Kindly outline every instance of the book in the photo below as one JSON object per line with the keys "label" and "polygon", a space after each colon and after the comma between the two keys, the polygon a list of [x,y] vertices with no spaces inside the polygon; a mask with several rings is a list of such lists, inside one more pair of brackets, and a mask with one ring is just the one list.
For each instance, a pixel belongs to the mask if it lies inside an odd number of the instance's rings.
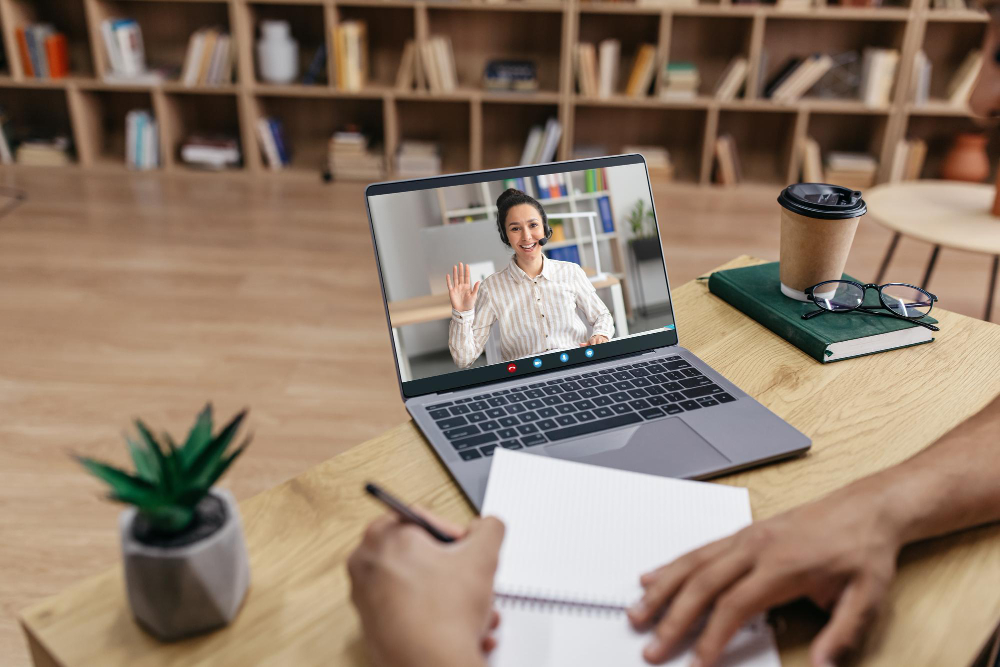
{"label": "book", "polygon": [[311,61],[307,69],[302,78],[302,83],[308,85],[313,85],[326,81],[327,63],[327,51],[326,44],[324,43],[317,48]]}
{"label": "book", "polygon": [[100,28],[105,55],[109,66],[104,72],[105,80],[113,82],[127,82],[131,80],[146,82],[150,73],[146,66],[144,44],[140,25],[133,19],[109,18],[101,21]]}
{"label": "book", "polygon": [[698,69],[692,62],[665,62],[662,70],[663,84],[660,93],[660,99],[691,99],[697,96],[701,81]]}
{"label": "book", "polygon": [[[350,90],[357,91],[363,89],[367,83],[368,71],[367,25],[365,21],[349,20],[339,23],[334,29],[334,35],[336,75],[336,87],[341,90]],[[427,47],[432,48],[432,44],[428,43]]]}
{"label": "book", "polygon": [[746,78],[749,62],[747,58],[739,56],[732,59],[718,80],[714,94],[716,99],[723,101],[731,101],[735,98]]}
{"label": "book", "polygon": [[[839,313],[828,313],[803,321],[802,315],[817,309],[816,304],[797,301],[784,296],[780,290],[779,263],[773,262],[759,265],[716,272],[709,277],[709,288],[711,292],[821,363],[826,363],[929,342],[933,340],[933,331],[899,318],[875,316],[859,312]],[[867,290],[865,305],[880,306],[877,295],[873,290]],[[926,317],[924,321],[935,324],[934,318]],[[856,280],[845,273],[843,279]]]}
{"label": "book", "polygon": [[914,61],[913,68],[911,72],[911,102],[916,105],[922,105],[927,103],[929,97],[932,69],[932,64],[924,51],[921,48],[914,57]]}
{"label": "book", "polygon": [[279,170],[283,168],[284,164],[280,157],[271,127],[267,118],[259,118],[257,121],[257,135],[259,144],[267,166],[272,170]]}
{"label": "book", "polygon": [[576,60],[579,91],[582,95],[589,96],[597,96],[599,93],[599,78],[597,68],[597,53],[594,44],[590,43],[582,43],[577,45],[577,56]]}
{"label": "book", "polygon": [[598,97],[609,97],[616,93],[617,85],[620,54],[620,42],[616,39],[605,39],[598,44],[599,62],[598,68],[599,72]]}
{"label": "book", "polygon": [[889,178],[889,182],[895,182],[919,179],[926,158],[927,144],[923,139],[903,139],[898,142],[894,152]]}
{"label": "book", "polygon": [[946,91],[946,96],[950,104],[959,106],[967,104],[983,62],[982,52],[978,50],[971,50],[949,81]]}
{"label": "book", "polygon": [[544,130],[539,124],[531,127],[523,149],[519,165],[535,164],[535,157],[538,153],[541,145]]}
{"label": "book", "polygon": [[890,102],[891,91],[899,59],[899,53],[896,49],[866,48],[863,53],[861,80],[859,88],[860,99],[868,106],[887,106]]}
{"label": "book", "polygon": [[795,101],[804,94],[834,66],[834,60],[827,54],[815,54],[799,64],[796,68],[773,92],[771,96],[775,101],[783,103],[790,103]]}
{"label": "book", "polygon": [[649,44],[643,44],[640,48],[627,82],[625,94],[632,97],[645,97],[648,93],[655,72],[656,46]]}
{"label": "book", "polygon": [[18,44],[18,48],[23,72],[26,77],[35,77],[35,72],[27,39],[27,31],[20,27],[16,29],[16,37]]}
{"label": "book", "polygon": [[605,233],[612,233],[615,231],[614,226],[609,197],[607,196],[602,196],[597,199],[598,211],[599,212],[602,226],[602,231]]}
{"label": "book", "polygon": [[800,57],[792,57],[768,80],[763,91],[763,97],[770,98],[779,87],[799,66],[804,59]]}
{"label": "book", "polygon": [[715,144],[716,170],[716,182],[723,185],[734,185],[742,182],[742,174],[735,142],[732,136],[728,134],[723,134],[718,137]]}
{"label": "book", "polygon": [[396,79],[396,88],[400,90],[409,90],[413,89],[415,81],[415,66],[417,61],[416,54],[416,44],[414,40],[406,40],[403,51]]}
{"label": "book", "polygon": [[[632,630],[625,608],[643,595],[638,576],[703,545],[733,534],[752,523],[750,499],[746,488],[668,478],[497,448],[493,456],[481,514],[499,517],[507,527],[494,580],[496,605],[503,620],[496,632],[497,646],[488,660],[491,667],[611,665],[618,667],[647,666],[641,653],[651,634]],[[719,664],[753,667],[780,667],[772,631],[760,615],[738,631],[728,645]],[[683,644],[667,664],[674,667],[691,664],[693,636]]]}
{"label": "book", "polygon": [[159,167],[159,135],[156,121],[149,110],[131,110],[126,115],[126,164],[130,169],[145,170]]}
{"label": "book", "polygon": [[802,181],[809,183],[821,183],[825,181],[824,177],[820,145],[813,137],[804,137],[802,145]]}

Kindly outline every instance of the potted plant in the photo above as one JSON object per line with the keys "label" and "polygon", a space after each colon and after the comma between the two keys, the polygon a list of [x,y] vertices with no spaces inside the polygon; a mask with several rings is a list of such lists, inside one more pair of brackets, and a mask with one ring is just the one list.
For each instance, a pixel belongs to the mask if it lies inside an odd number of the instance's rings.
{"label": "potted plant", "polygon": [[202,411],[181,447],[165,432],[159,441],[140,419],[135,422],[140,439],[126,438],[135,470],[134,474],[86,457],[76,457],[87,470],[110,486],[110,499],[133,506],[121,512],[119,520],[127,595],[132,612],[139,624],[162,641],[174,640],[229,624],[239,610],[249,584],[249,565],[237,503],[228,491],[212,486],[249,444],[249,436],[237,449],[226,453],[248,411],[240,412],[214,436],[212,408],[210,403]]}
{"label": "potted plant", "polygon": [[631,228],[632,237],[629,241],[633,253],[637,261],[641,261],[660,257],[660,250],[659,241],[655,228],[655,220],[652,207],[647,208],[645,200],[638,199],[627,218]]}

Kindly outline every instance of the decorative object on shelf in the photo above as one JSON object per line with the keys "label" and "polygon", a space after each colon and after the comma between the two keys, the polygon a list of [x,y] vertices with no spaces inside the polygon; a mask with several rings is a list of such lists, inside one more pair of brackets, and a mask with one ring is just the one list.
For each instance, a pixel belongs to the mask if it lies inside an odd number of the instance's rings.
{"label": "decorative object on shelf", "polygon": [[656,47],[651,44],[644,44],[640,46],[631,72],[627,81],[625,92],[626,96],[639,98],[646,97],[650,90],[656,70]]}
{"label": "decorative object on shelf", "polygon": [[187,164],[202,168],[217,170],[238,166],[242,160],[239,145],[236,139],[224,136],[214,137],[208,137],[200,135],[191,135],[183,144],[180,151],[181,160]]}
{"label": "decorative object on shelf", "polygon": [[17,28],[15,32],[24,76],[30,78],[62,78],[66,76],[69,68],[67,40],[65,35],[56,31],[52,24],[42,23]]}
{"label": "decorative object on shelf", "polygon": [[202,28],[193,33],[189,39],[180,78],[181,82],[186,86],[222,85],[231,83],[235,50],[231,36],[214,28]]}
{"label": "decorative object on shelf", "polygon": [[131,110],[126,116],[126,164],[130,169],[143,170],[153,169],[159,167],[159,134],[156,120],[148,110]]}
{"label": "decorative object on shelf", "polygon": [[458,87],[457,72],[454,55],[450,39],[444,36],[433,36],[420,47],[422,60],[423,70],[426,75],[429,88],[432,93],[443,93],[455,91]]}
{"label": "decorative object on shelf", "polygon": [[831,56],[834,63],[830,69],[813,87],[810,92],[815,98],[829,99],[852,100],[859,98],[861,77],[862,59],[861,54],[855,50],[849,50]]}
{"label": "decorative object on shelf", "polygon": [[742,182],[742,171],[735,142],[731,134],[723,134],[716,138],[715,147],[715,156],[716,160],[715,179],[718,184],[725,185],[734,185]]}
{"label": "decorative object on shelf", "polygon": [[363,21],[351,20],[339,23],[334,30],[333,40],[336,70],[336,85],[339,90],[356,91],[362,90],[366,86],[369,71],[367,33],[367,24]]}
{"label": "decorative object on shelf", "polygon": [[579,94],[593,98],[598,96],[599,90],[596,49],[592,43],[582,43],[577,45],[576,56],[576,69]]}
{"label": "decorative object on shelf", "polygon": [[869,106],[882,107],[889,105],[891,92],[896,75],[899,58],[899,53],[896,49],[867,48],[863,50],[861,77],[859,87],[859,97],[863,103]]}
{"label": "decorative object on shelf", "polygon": [[825,174],[825,181],[855,190],[861,190],[874,184],[879,161],[873,155],[857,152],[830,151],[826,157]]}
{"label": "decorative object on shelf", "polygon": [[328,145],[328,166],[334,180],[381,180],[384,176],[385,170],[384,159],[380,151],[369,150],[369,140],[357,125],[350,124],[333,134]]}
{"label": "decorative object on shelf", "polygon": [[562,126],[556,117],[550,117],[546,122],[545,126],[535,125],[530,130],[523,149],[520,164],[536,164],[550,162],[554,160],[562,130]]}
{"label": "decorative object on shelf", "polygon": [[616,93],[620,61],[620,41],[616,39],[605,39],[600,42],[598,46],[599,59],[598,68],[598,96],[604,98],[610,97]]}
{"label": "decorative object on shelf", "polygon": [[302,83],[306,85],[314,85],[325,82],[327,78],[327,51],[326,44],[322,43],[317,49],[305,73],[302,78]]}
{"label": "decorative object on shelf", "polygon": [[978,50],[971,50],[949,81],[946,91],[946,98],[951,105],[962,106],[967,105],[983,62],[982,52]]}
{"label": "decorative object on shelf", "polygon": [[928,103],[931,80],[932,68],[932,64],[925,52],[921,49],[915,54],[913,68],[911,72],[910,101],[916,105],[922,105]]}
{"label": "decorative object on shelf", "polygon": [[726,68],[720,76],[714,94],[716,99],[722,101],[731,101],[735,99],[738,93],[745,82],[748,70],[748,58],[741,56],[737,56],[730,61]]}
{"label": "decorative object on shelf", "polygon": [[41,166],[64,166],[70,164],[70,141],[68,137],[62,136],[57,136],[50,138],[27,138],[20,142],[15,153],[15,159],[18,164]]}
{"label": "decorative object on shelf", "polygon": [[894,182],[919,179],[927,153],[927,144],[924,140],[918,139],[901,140],[897,143],[889,176],[889,182]]}
{"label": "decorative object on shelf", "polygon": [[660,94],[660,99],[693,99],[697,96],[701,81],[698,69],[692,62],[677,62],[673,63],[665,62],[663,69],[663,84]]}
{"label": "decorative object on shelf", "polygon": [[990,163],[986,148],[988,139],[987,135],[978,133],[960,133],[955,136],[953,144],[945,156],[941,166],[941,175],[942,179],[980,183],[986,180],[990,173]]}
{"label": "decorative object on shelf", "polygon": [[290,163],[290,156],[282,124],[278,119],[271,117],[258,118],[257,125],[257,136],[265,164],[272,170],[279,170],[286,166]]}
{"label": "decorative object on shelf", "polygon": [[489,60],[486,64],[484,71],[484,84],[487,90],[496,91],[508,90],[513,91],[534,91],[538,89],[538,82],[535,62],[528,60],[505,60]]}
{"label": "decorative object on shelf", "polygon": [[113,83],[159,83],[164,78],[160,71],[150,71],[146,65],[144,45],[141,28],[137,21],[130,19],[113,18],[101,21],[101,34],[104,42],[105,52],[111,71],[104,72],[104,80]]}
{"label": "decorative object on shelf", "polygon": [[256,45],[256,50],[259,73],[262,80],[268,83],[279,84],[288,84],[293,82],[298,78],[299,58],[299,49],[298,42],[291,36],[289,22],[282,20],[265,20],[260,22],[260,30],[261,36]]}
{"label": "decorative object on shelf", "polygon": [[134,474],[89,458],[78,457],[79,462],[94,476],[109,484],[111,500],[134,506],[121,512],[119,523],[128,603],[138,624],[162,641],[176,640],[227,625],[238,613],[249,584],[250,570],[238,506],[230,492],[213,485],[248,446],[249,436],[234,450],[227,452],[247,412],[240,412],[214,436],[211,404],[200,413],[183,446],[177,446],[168,433],[158,440],[140,419],[135,422],[141,439],[126,438],[135,469]]}
{"label": "decorative object on shelf", "polygon": [[417,178],[441,174],[441,150],[439,145],[435,142],[407,140],[400,143],[395,159],[396,174],[398,178]]}

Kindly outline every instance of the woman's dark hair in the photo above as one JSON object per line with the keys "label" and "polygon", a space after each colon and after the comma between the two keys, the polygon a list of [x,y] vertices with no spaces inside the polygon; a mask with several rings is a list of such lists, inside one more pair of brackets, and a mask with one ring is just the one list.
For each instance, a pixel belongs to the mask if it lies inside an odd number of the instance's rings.
{"label": "woman's dark hair", "polygon": [[536,199],[522,191],[513,188],[509,188],[499,195],[496,204],[498,209],[497,222],[498,232],[505,245],[511,247],[506,230],[506,218],[510,209],[515,206],[523,204],[528,204],[534,207],[541,215],[544,231],[547,239],[552,233],[547,222],[547,216],[543,208]]}

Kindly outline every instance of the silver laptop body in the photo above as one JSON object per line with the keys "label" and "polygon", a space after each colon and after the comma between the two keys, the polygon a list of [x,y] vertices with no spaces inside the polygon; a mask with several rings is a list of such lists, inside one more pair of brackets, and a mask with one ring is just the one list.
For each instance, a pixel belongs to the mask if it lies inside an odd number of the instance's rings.
{"label": "silver laptop body", "polygon": [[[671,325],[593,347],[599,353],[587,358],[583,349],[565,351],[573,358],[561,363],[548,354],[541,368],[533,368],[530,358],[515,360],[519,370],[508,377],[506,363],[454,372],[432,378],[405,381],[400,372],[399,345],[393,345],[401,396],[411,417],[473,505],[481,508],[493,450],[499,446],[620,469],[680,478],[703,479],[805,452],[812,441],[752,398],[679,344],[664,262],[664,275]],[[395,341],[386,290],[386,269],[380,256],[376,223],[372,213],[371,199],[380,195],[521,178],[531,182],[548,174],[568,174],[584,170],[605,170],[632,165],[630,173],[645,175],[650,204],[653,198],[643,157],[635,154],[466,173],[369,185],[366,191],[366,203],[390,331]]]}

